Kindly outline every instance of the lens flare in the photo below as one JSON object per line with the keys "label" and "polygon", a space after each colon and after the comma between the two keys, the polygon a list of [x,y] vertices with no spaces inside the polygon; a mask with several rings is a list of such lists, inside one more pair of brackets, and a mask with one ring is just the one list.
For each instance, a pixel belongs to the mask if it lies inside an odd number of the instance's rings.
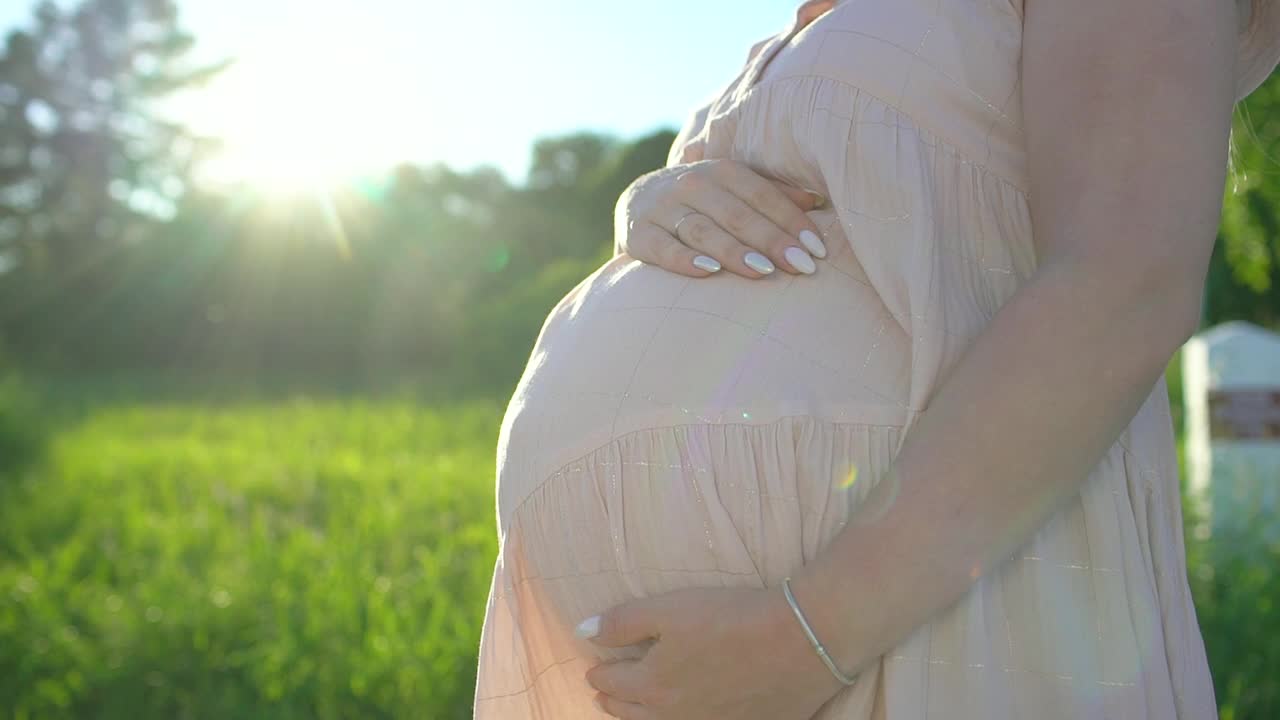
{"label": "lens flare", "polygon": [[858,472],[856,465],[851,465],[848,473],[838,485],[842,489],[850,489],[856,481]]}

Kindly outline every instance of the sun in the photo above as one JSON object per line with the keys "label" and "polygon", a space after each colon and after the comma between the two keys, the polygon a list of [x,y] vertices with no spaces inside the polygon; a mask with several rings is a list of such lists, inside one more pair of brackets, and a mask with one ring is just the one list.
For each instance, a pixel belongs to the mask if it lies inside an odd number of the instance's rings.
{"label": "sun", "polygon": [[221,147],[205,169],[214,180],[249,183],[272,192],[323,189],[365,174],[378,172],[404,160],[407,149],[422,128],[410,127],[414,86],[405,82],[390,59],[378,57],[375,43],[352,43],[347,35],[342,45],[361,50],[343,50],[316,37],[294,37],[282,46],[258,48],[241,54],[234,64],[209,84],[192,114],[194,130],[218,139]]}

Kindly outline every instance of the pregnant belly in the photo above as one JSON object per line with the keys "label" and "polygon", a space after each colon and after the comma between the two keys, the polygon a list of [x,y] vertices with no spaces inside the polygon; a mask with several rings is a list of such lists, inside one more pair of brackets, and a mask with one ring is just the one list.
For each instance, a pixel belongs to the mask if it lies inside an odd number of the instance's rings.
{"label": "pregnant belly", "polygon": [[789,417],[805,416],[838,423],[860,423],[902,427],[906,423],[910,340],[866,281],[847,243],[828,243],[836,247],[813,275],[790,275],[780,271],[761,279],[748,279],[725,272],[706,278],[686,278],[624,256],[615,257],[581,282],[559,302],[546,319],[503,420],[498,449],[500,506],[513,506],[559,469],[616,439],[641,430],[692,424],[770,424]]}

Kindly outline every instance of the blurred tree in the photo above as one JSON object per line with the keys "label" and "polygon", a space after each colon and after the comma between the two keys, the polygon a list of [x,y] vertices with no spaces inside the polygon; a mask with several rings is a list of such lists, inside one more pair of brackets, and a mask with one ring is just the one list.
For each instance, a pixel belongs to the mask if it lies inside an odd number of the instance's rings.
{"label": "blurred tree", "polygon": [[587,132],[581,132],[561,137],[541,139],[535,142],[527,182],[528,189],[535,191],[562,189],[570,191],[581,188],[583,179],[588,177],[607,161],[610,154],[616,147],[616,141],[613,137]]}
{"label": "blurred tree", "polygon": [[205,82],[224,66],[191,67],[182,61],[194,41],[178,27],[174,0],[86,0],[68,11],[49,1],[37,4],[32,29],[11,32],[0,56],[0,272],[0,323],[19,342],[61,311],[91,300],[111,278],[96,270],[119,248],[138,239],[139,228],[171,216],[204,144],[158,112],[157,102],[174,91]]}
{"label": "blurred tree", "polygon": [[1238,106],[1233,123],[1231,167],[1225,192],[1219,241],[1215,246],[1206,280],[1205,303],[1202,325],[1210,326],[1229,320],[1247,320],[1267,327],[1280,328],[1280,215],[1280,182],[1275,181],[1280,167],[1280,84],[1272,78]]}
{"label": "blurred tree", "polygon": [[[578,258],[589,256],[597,249],[603,235],[611,232],[612,200],[601,200],[593,190],[602,172],[613,163],[623,144],[614,137],[588,132],[578,132],[566,136],[538,139],[533,148],[527,182],[523,192],[515,200],[513,210],[525,220],[514,228],[518,234],[514,239],[515,243],[537,252],[529,258],[540,267],[567,257]],[[574,223],[564,223],[561,218],[572,216]]]}

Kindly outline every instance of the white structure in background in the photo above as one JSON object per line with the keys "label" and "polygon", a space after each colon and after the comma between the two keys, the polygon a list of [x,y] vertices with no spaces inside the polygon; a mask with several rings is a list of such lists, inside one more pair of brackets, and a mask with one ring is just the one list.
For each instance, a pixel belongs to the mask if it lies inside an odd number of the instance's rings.
{"label": "white structure in background", "polygon": [[1206,513],[1207,526],[1199,530],[1216,534],[1233,525],[1237,527],[1251,518],[1264,523],[1267,537],[1280,537],[1280,335],[1246,322],[1226,322],[1190,338],[1182,348],[1183,388],[1185,415],[1185,449],[1189,490]]}

